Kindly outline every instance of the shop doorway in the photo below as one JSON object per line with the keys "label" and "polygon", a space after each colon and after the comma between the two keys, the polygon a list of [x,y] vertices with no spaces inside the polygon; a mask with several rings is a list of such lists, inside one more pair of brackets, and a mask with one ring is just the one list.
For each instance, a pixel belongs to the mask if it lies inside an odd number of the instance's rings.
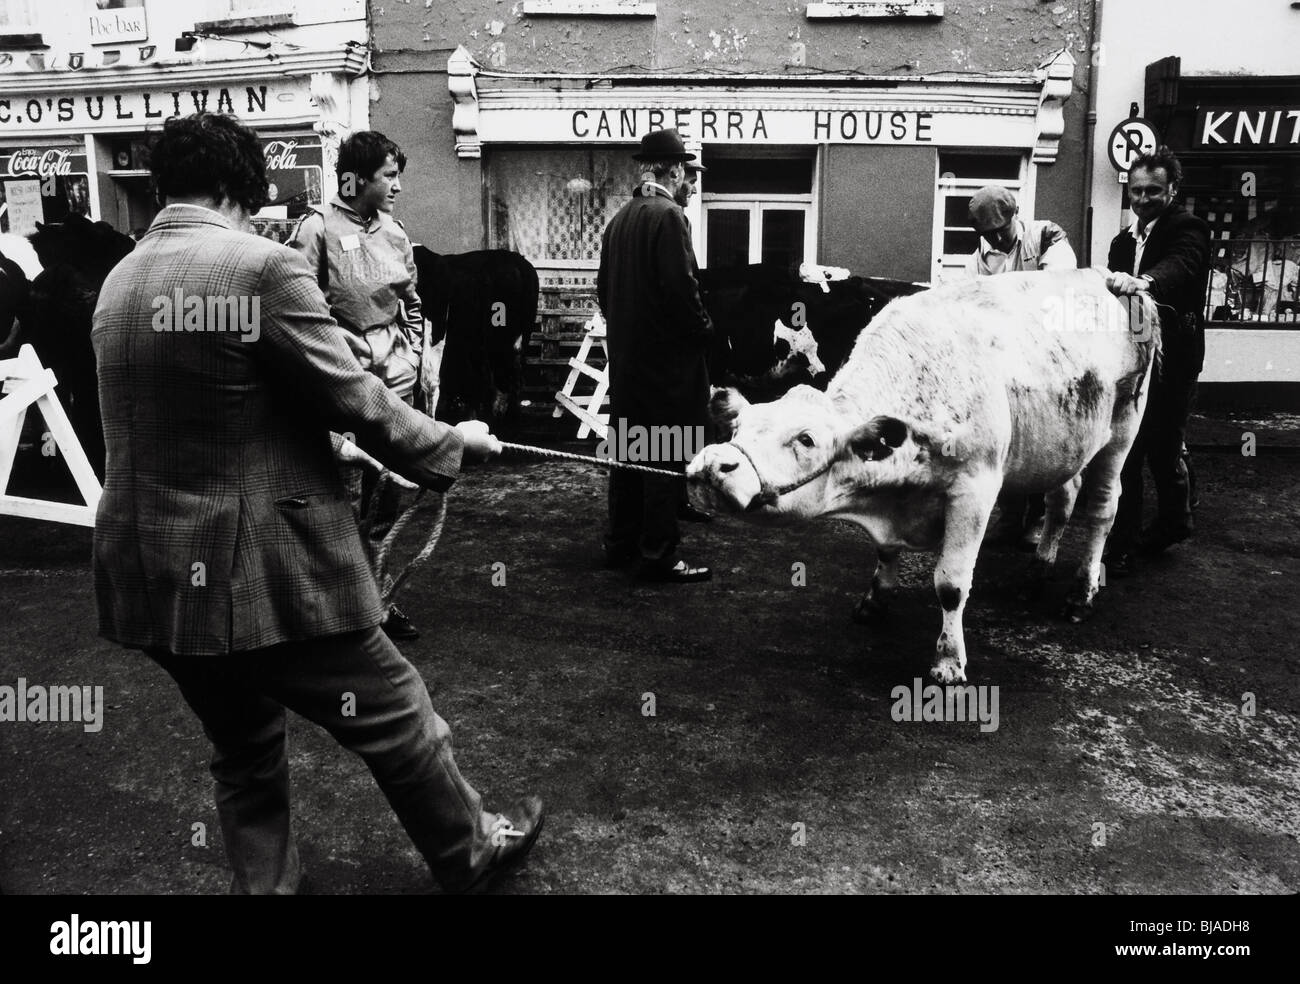
{"label": "shop doorway", "polygon": [[708,170],[701,176],[703,266],[713,268],[764,263],[795,272],[800,263],[815,259],[816,225],[814,189],[815,159],[812,152],[758,150],[750,148],[705,148],[702,160]]}

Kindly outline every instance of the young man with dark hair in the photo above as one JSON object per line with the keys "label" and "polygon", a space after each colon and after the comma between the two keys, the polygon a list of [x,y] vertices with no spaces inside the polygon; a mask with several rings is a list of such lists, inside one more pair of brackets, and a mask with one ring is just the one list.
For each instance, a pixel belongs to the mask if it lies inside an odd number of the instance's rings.
{"label": "young man with dark hair", "polygon": [[[541,800],[526,796],[501,815],[482,811],[480,796],[457,771],[447,724],[433,709],[424,679],[379,629],[383,609],[335,463],[330,434],[352,432],[360,446],[409,480],[441,491],[457,478],[462,460],[485,460],[499,445],[482,425],[452,428],[415,411],[358,364],[324,303],[313,272],[297,252],[251,233],[251,214],[265,202],[268,185],[257,135],[230,117],[202,114],[166,122],[151,159],[162,210],[134,251],[107,276],[92,331],[108,455],[108,471],[94,529],[93,566],[101,636],[144,651],[174,678],[212,743],[215,798],[236,893],[287,894],[297,890],[301,866],[291,830],[285,708],[297,711],[363,758],[415,845],[446,891],[474,891],[529,851],[543,820]],[[257,332],[160,330],[157,301],[170,298],[257,299]]]}
{"label": "young man with dark hair", "polygon": [[[423,337],[423,316],[416,288],[416,270],[412,245],[401,224],[391,217],[407,158],[396,144],[376,131],[358,131],[342,141],[336,167],[340,193],[325,206],[314,206],[298,225],[288,244],[304,254],[348,343],[362,367],[377,376],[406,403],[413,404]],[[356,515],[370,514],[365,543],[379,584],[387,593],[392,578],[377,565],[381,544],[400,512],[401,493],[392,482],[378,489],[374,472],[348,465],[343,470]],[[383,626],[394,640],[416,639],[419,633],[401,610],[392,604]],[[383,501],[371,501],[378,490]]]}
{"label": "young man with dark hair", "polygon": [[[1204,357],[1203,313],[1209,272],[1210,232],[1207,223],[1176,203],[1183,169],[1170,149],[1161,146],[1155,153],[1140,156],[1129,166],[1127,191],[1135,222],[1115,237],[1110,246],[1108,287],[1119,296],[1147,292],[1160,304],[1162,355],[1158,373],[1154,373],[1140,430],[1121,475],[1122,493],[1109,541],[1105,568],[1113,576],[1125,576],[1133,570],[1133,550],[1152,556],[1193,535],[1188,471],[1183,455],[1187,421]],[[1142,532],[1143,464],[1150,467],[1157,494],[1157,519],[1153,526]]]}

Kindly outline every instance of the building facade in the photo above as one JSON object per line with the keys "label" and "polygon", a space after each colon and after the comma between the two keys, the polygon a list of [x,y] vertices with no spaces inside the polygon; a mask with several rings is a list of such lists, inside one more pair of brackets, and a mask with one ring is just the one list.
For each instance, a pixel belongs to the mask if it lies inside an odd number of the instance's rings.
{"label": "building facade", "polygon": [[1109,161],[1111,133],[1136,111],[1179,156],[1184,166],[1183,202],[1210,224],[1213,237],[1211,286],[1206,299],[1207,353],[1202,382],[1230,397],[1249,387],[1254,399],[1300,403],[1300,304],[1296,293],[1300,268],[1300,22],[1300,5],[1283,0],[1239,0],[1229,17],[1214,0],[1143,0],[1142,24],[1134,21],[1130,2],[1105,0],[1099,18],[1094,175],[1089,189],[1093,219],[1091,241],[1094,258],[1103,263],[1110,239],[1130,222],[1118,173]]}
{"label": "building facade", "polygon": [[0,231],[28,235],[38,222],[57,221],[73,213],[106,220],[121,231],[141,231],[157,212],[149,190],[146,149],[148,135],[168,117],[204,109],[234,113],[257,129],[264,142],[272,185],[270,205],[256,218],[261,233],[283,240],[298,215],[334,191],[333,158],[341,133],[368,125],[367,34],[365,0],[194,0],[182,4],[163,0],[0,0]]}
{"label": "building facade", "polygon": [[648,129],[676,126],[707,167],[689,214],[701,265],[813,261],[868,275],[920,281],[940,281],[961,265],[977,244],[965,214],[972,190],[996,181],[1016,190],[1025,217],[1051,217],[1077,240],[1082,230],[1084,85],[1092,43],[1089,0],[1045,4],[1037,0],[791,4],[781,0],[659,0],[525,0],[511,4],[372,5],[373,124],[398,141],[411,156],[401,213],[413,235],[438,251],[515,248],[547,275],[589,276],[597,268],[600,233],[637,183],[631,154]]}

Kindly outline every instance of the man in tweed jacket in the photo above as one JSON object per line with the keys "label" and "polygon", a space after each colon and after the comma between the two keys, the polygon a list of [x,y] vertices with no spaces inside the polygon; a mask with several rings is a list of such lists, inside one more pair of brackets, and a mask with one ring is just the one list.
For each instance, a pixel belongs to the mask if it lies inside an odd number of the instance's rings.
{"label": "man in tweed jacket", "polygon": [[436,876],[449,891],[478,888],[501,867],[526,853],[541,823],[541,802],[529,796],[503,815],[489,814],[455,767],[447,724],[433,711],[424,681],[378,628],[384,612],[333,457],[329,432],[352,432],[358,445],[413,482],[443,491],[456,479],[462,457],[486,459],[496,442],[484,428],[457,430],[417,413],[361,368],[330,315],[313,272],[295,251],[250,234],[249,217],[266,201],[265,165],[257,136],[232,118],[207,114],[168,121],[151,158],[162,210],[133,254],[108,277],[100,296],[92,330],[108,452],[107,477],[96,520],[93,561],[101,635],[146,652],[174,677],[214,745],[212,772],[235,892],[282,893],[296,891],[300,870],[289,822],[285,706],[326,728],[340,743],[361,755]]}

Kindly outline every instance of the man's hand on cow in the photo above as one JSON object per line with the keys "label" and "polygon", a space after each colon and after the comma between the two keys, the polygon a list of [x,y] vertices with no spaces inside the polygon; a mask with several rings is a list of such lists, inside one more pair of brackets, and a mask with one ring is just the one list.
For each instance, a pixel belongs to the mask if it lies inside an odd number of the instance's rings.
{"label": "man's hand on cow", "polygon": [[1112,272],[1107,275],[1106,286],[1111,292],[1117,295],[1133,295],[1139,292],[1149,290],[1150,283],[1146,279],[1138,278],[1124,272]]}
{"label": "man's hand on cow", "polygon": [[[386,466],[351,441],[345,437],[340,440],[336,450],[336,457],[339,462],[372,470],[377,473],[382,473],[386,470]],[[411,482],[395,472],[389,471],[389,477],[398,487],[406,489],[415,489],[419,487],[416,483]]]}
{"label": "man's hand on cow", "polygon": [[478,420],[467,420],[454,425],[464,439],[465,449],[465,457],[473,461],[485,461],[501,453],[502,449],[501,441],[491,433],[486,422]]}

